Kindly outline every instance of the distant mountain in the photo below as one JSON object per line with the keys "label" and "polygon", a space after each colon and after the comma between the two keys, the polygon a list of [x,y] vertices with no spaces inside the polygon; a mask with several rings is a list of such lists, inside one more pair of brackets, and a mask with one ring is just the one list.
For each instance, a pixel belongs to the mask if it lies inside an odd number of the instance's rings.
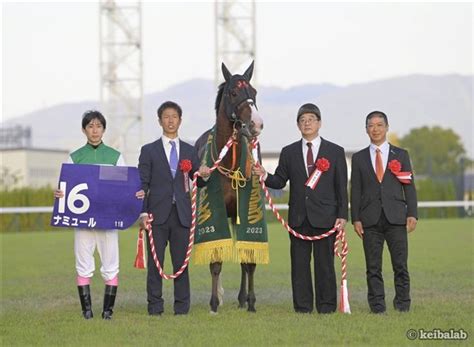
{"label": "distant mountain", "polygon": [[[257,100],[259,111],[265,122],[261,143],[264,151],[279,151],[281,147],[299,138],[299,133],[296,124],[296,112],[300,105],[306,102],[315,102],[322,110],[322,128],[320,133],[323,137],[339,144],[349,150],[359,149],[367,145],[367,137],[364,127],[365,116],[372,110],[382,110],[389,116],[390,130],[403,137],[410,129],[426,125],[438,125],[445,128],[450,128],[460,135],[467,151],[473,158],[473,76],[448,75],[440,76],[412,75],[351,85],[343,87],[327,84],[303,85],[287,89],[259,86]],[[160,136],[161,130],[157,123],[156,109],[163,101],[174,100],[183,107],[183,122],[179,133],[182,138],[193,141],[202,133],[214,124],[215,116],[214,106],[217,89],[210,80],[195,79],[171,87],[163,91],[145,95],[144,100],[144,137],[142,143],[146,143]],[[80,119],[84,110],[100,107],[97,101],[86,101],[82,102],[62,104],[36,111],[4,122],[1,126],[17,124],[32,126],[32,146],[46,148],[72,149],[85,142],[80,133]],[[113,124],[114,119],[108,119],[109,123]]]}

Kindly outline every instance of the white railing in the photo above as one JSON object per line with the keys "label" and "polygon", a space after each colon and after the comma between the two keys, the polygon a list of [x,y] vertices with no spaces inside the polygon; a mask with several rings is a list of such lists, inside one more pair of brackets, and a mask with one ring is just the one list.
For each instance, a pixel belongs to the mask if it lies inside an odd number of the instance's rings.
{"label": "white railing", "polygon": [[[474,201],[464,201],[422,201],[418,202],[418,208],[455,207],[464,207],[466,210],[470,207],[474,207]],[[42,206],[40,207],[4,207],[0,208],[0,214],[15,214],[38,213],[53,213],[53,206]],[[275,207],[280,210],[288,210],[288,204],[274,204]],[[267,204],[265,209],[269,210],[269,206]]]}

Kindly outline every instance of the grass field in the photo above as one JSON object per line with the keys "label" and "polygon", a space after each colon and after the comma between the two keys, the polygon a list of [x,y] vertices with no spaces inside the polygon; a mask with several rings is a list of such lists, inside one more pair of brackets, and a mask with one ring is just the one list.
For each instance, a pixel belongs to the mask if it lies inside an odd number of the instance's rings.
{"label": "grass field", "polygon": [[[416,231],[409,235],[409,267],[411,276],[412,310],[408,313],[399,313],[393,310],[391,303],[394,295],[392,274],[387,249],[384,253],[384,273],[388,311],[386,315],[373,315],[369,313],[366,297],[365,271],[362,245],[350,226],[347,231],[350,250],[348,261],[348,281],[352,314],[302,315],[292,312],[288,235],[279,224],[270,224],[271,264],[256,267],[257,314],[253,314],[237,309],[236,300],[241,268],[236,264],[223,264],[223,283],[225,290],[225,302],[216,316],[209,315],[210,279],[208,266],[190,266],[192,299],[191,313],[186,316],[174,316],[172,308],[172,282],[165,282],[165,314],[159,318],[147,316],[146,308],[145,271],[132,268],[135,255],[136,230],[122,231],[120,242],[121,262],[120,283],[113,321],[100,320],[103,290],[98,264],[92,284],[94,319],[89,321],[83,320],[74,279],[73,232],[1,233],[2,260],[1,311],[1,345],[80,345],[180,345],[184,346],[225,345],[378,345],[434,345],[432,341],[409,340],[405,335],[409,329],[440,330],[462,329],[469,334],[467,341],[441,341],[435,345],[456,344],[473,344],[473,283],[473,219],[453,219],[449,220],[421,220]],[[336,272],[340,274],[340,261],[336,258]]]}

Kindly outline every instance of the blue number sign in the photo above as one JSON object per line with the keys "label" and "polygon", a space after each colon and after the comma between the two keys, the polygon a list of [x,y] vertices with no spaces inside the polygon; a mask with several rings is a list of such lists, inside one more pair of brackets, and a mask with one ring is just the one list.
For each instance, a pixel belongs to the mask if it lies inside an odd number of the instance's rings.
{"label": "blue number sign", "polygon": [[56,199],[50,225],[58,227],[68,227],[102,229],[106,230],[115,229],[128,229],[139,217],[142,205],[142,200],[136,198],[135,193],[141,189],[140,179],[137,168],[131,167],[108,166],[77,164],[62,164],[59,182],[59,187],[65,194],[63,198]]}

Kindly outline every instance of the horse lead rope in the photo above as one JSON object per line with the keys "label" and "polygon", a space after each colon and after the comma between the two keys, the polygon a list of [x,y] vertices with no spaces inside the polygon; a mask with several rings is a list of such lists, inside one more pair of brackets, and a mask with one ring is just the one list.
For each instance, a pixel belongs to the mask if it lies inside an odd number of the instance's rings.
{"label": "horse lead rope", "polygon": [[[344,313],[351,313],[348,299],[347,282],[347,264],[348,246],[344,229],[338,229],[337,226],[323,234],[314,236],[308,236],[300,234],[291,228],[280,214],[273,204],[271,196],[266,186],[262,175],[259,178],[260,183],[270,207],[275,216],[278,220],[289,233],[298,238],[303,240],[312,241],[320,240],[328,237],[337,231],[334,247],[334,254],[341,259],[341,282],[340,299],[339,310]],[[257,138],[252,141],[252,153],[256,167],[260,166],[258,159],[258,150],[257,150],[259,142]]]}
{"label": "horse lead rope", "polygon": [[[171,279],[175,279],[183,273],[188,266],[194,242],[194,238],[196,225],[196,210],[197,188],[197,178],[200,172],[196,171],[193,176],[192,184],[193,184],[191,201],[192,213],[192,221],[190,230],[189,241],[184,262],[178,271],[171,275],[165,274],[163,269],[157,257],[155,249],[154,240],[152,232],[152,227],[153,215],[150,213],[146,222],[146,227],[150,243],[150,247],[153,259],[161,277],[167,280]],[[216,169],[232,145],[233,140],[231,136],[223,148],[222,148],[218,158],[210,169],[211,173]]]}
{"label": "horse lead rope", "polygon": [[[341,285],[339,310],[344,313],[350,313],[350,308],[348,299],[347,282],[347,264],[348,246],[344,229],[333,228],[327,232],[320,235],[312,236],[303,235],[293,230],[281,216],[273,204],[273,201],[261,175],[259,180],[266,198],[273,213],[287,231],[294,236],[303,240],[311,241],[320,240],[334,234],[337,230],[336,239],[334,245],[334,254],[341,259]],[[197,186],[197,178],[200,172],[196,171],[193,176],[193,183],[191,203],[192,207],[192,222],[190,230],[189,241],[185,259],[182,265],[178,271],[171,275],[165,274],[156,254],[151,222],[153,221],[153,217],[151,213],[146,223],[153,259],[161,277],[168,280],[177,278],[184,272],[188,265],[194,243],[194,239],[196,224],[196,208]],[[232,135],[222,149],[218,158],[214,163],[210,171],[213,172],[218,166],[232,145],[233,140]],[[259,166],[257,145],[260,142],[256,139],[252,141],[252,154],[256,166]]]}

